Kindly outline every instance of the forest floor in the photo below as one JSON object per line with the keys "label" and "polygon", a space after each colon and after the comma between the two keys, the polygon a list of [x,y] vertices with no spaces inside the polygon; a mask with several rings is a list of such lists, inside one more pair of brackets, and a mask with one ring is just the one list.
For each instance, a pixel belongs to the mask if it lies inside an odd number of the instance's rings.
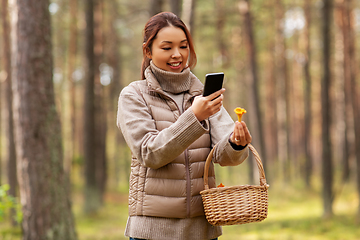
{"label": "forest floor", "polygon": [[[322,206],[321,193],[318,191],[286,186],[276,186],[274,183],[269,190],[269,210],[268,217],[263,222],[223,227],[223,236],[218,239],[235,240],[315,240],[360,240],[360,224],[356,224],[356,218],[357,208],[359,204],[355,187],[350,185],[344,185],[340,192],[338,192],[334,202],[334,217],[325,221],[322,217]],[[96,214],[91,216],[85,216],[82,212],[83,199],[80,191],[74,194],[73,203],[73,210],[76,218],[77,232],[79,240],[116,240],[129,239],[123,236],[127,218],[127,194],[116,191],[110,192],[106,194],[104,207]],[[20,227],[16,228],[12,228],[6,223],[0,223],[0,240],[21,240]]]}

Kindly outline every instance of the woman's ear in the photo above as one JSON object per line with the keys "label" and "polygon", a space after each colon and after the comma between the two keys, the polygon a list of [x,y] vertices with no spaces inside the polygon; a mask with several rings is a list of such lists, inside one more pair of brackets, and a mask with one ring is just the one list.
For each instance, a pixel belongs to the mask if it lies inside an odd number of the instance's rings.
{"label": "woman's ear", "polygon": [[152,59],[151,52],[150,48],[148,47],[147,46],[144,50],[145,43],[143,43],[143,50],[147,58]]}

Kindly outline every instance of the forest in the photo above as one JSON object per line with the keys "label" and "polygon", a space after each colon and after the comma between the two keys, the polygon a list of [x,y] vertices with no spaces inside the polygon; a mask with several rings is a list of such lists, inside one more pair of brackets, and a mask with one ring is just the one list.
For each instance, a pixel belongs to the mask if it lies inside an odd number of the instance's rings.
{"label": "forest", "polygon": [[[127,239],[124,234],[128,213],[128,195],[131,153],[116,123],[118,98],[121,90],[133,81],[141,79],[143,28],[150,17],[162,11],[170,11],[179,16],[189,28],[193,38],[197,57],[197,66],[191,70],[203,83],[208,72],[225,72],[224,106],[236,122],[235,107],[244,107],[247,111],[243,118],[252,134],[252,144],[258,151],[262,159],[269,188],[269,216],[264,222],[224,227],[222,239],[360,239],[360,73],[360,1],[355,0],[130,0],[101,1],[97,0],[31,0],[25,1],[1,0],[0,55],[0,239],[98,240]],[[215,167],[216,181],[227,186],[259,183],[258,169],[251,155],[244,163],[235,167]]]}

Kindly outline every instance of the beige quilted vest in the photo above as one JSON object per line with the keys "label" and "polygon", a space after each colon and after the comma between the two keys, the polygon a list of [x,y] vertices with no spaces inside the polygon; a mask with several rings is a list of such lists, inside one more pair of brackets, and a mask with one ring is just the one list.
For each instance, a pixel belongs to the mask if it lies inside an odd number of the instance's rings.
{"label": "beige quilted vest", "polygon": [[[158,169],[152,169],[141,165],[133,155],[132,155],[129,194],[129,216],[136,216],[134,215],[172,218],[181,218],[194,217],[204,215],[202,201],[200,191],[204,189],[203,182],[203,176],[205,161],[207,156],[210,151],[211,142],[209,133],[207,132],[189,146],[183,153],[178,156],[170,163]],[[145,79],[131,84],[142,97],[146,103],[156,123],[156,128],[160,131],[169,126],[177,120],[180,115],[180,112],[175,102],[165,94],[160,91],[156,91],[149,89]],[[209,182],[211,187],[215,186],[214,166],[211,165],[209,175]],[[184,110],[190,107],[193,96],[189,94],[185,94],[184,101]]]}

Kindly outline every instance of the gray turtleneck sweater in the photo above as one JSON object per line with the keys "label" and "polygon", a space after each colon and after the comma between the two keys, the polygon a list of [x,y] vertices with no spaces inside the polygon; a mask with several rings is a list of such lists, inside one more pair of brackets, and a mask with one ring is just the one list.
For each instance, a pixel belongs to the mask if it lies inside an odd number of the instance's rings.
{"label": "gray turtleneck sweater", "polygon": [[190,69],[185,69],[182,73],[176,74],[171,73],[163,70],[155,66],[152,61],[150,63],[152,71],[152,72],[157,79],[160,85],[165,92],[176,102],[182,114],[184,110],[184,109],[182,104],[184,99],[184,92],[185,92],[190,88],[191,82],[191,78],[189,77],[184,77],[190,74],[189,73]]}

